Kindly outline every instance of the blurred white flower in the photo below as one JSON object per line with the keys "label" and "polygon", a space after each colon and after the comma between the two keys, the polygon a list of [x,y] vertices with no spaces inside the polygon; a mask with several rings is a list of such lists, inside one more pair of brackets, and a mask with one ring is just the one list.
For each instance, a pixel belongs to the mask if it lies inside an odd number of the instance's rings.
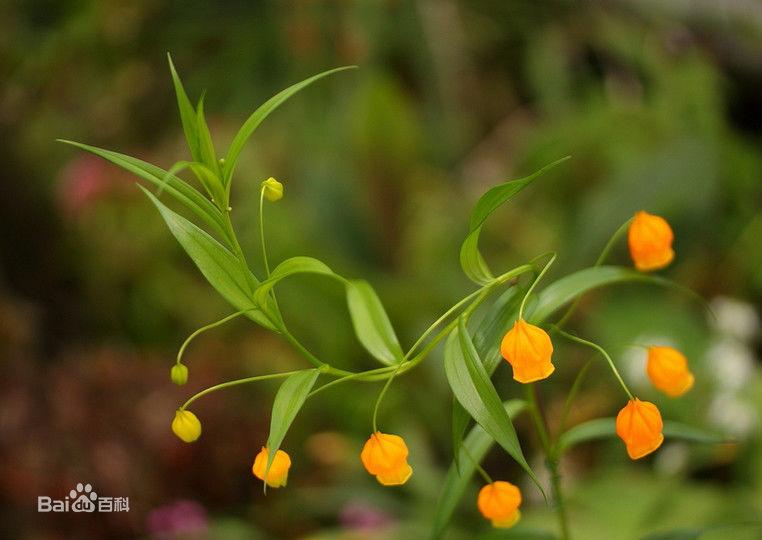
{"label": "blurred white flower", "polygon": [[684,469],[688,461],[689,453],[688,447],[685,443],[677,442],[666,444],[656,455],[655,466],[658,471],[663,474],[672,476],[677,474]]}
{"label": "blurred white flower", "polygon": [[710,317],[710,323],[719,331],[742,340],[749,340],[753,338],[759,333],[760,323],[759,317],[753,305],[743,301],[723,296],[717,296],[711,300],[711,308],[717,319]]}
{"label": "blurred white flower", "polygon": [[709,410],[709,419],[718,427],[721,432],[738,438],[742,438],[755,428],[758,421],[757,413],[753,406],[731,393],[721,393],[713,398]]}
{"label": "blurred white flower", "polygon": [[714,341],[710,346],[707,352],[708,361],[710,366],[710,370],[715,376],[715,381],[726,390],[737,390],[743,387],[751,378],[753,374],[755,361],[753,353],[750,348],[741,342],[731,338],[721,338]]}

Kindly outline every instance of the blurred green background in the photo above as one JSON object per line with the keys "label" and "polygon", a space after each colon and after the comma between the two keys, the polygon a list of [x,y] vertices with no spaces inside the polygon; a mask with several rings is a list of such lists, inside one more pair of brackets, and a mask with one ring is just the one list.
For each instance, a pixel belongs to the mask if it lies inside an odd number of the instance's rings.
{"label": "blurred green background", "polygon": [[[192,392],[223,380],[305,366],[282,340],[241,319],[208,333],[189,347],[189,386],[173,387],[168,375],[177,347],[191,331],[232,311],[203,280],[126,172],[53,140],[61,136],[141,157],[166,168],[187,157],[166,61],[169,50],[193,100],[207,89],[206,112],[218,148],[224,148],[246,116],[273,93],[318,71],[351,63],[361,68],[320,81],[292,99],[263,123],[244,151],[234,184],[233,218],[256,269],[258,184],[271,174],[285,183],[285,199],[266,208],[271,261],[302,254],[320,258],[341,274],[371,280],[386,306],[405,347],[448,306],[472,290],[456,258],[472,204],[489,185],[529,173],[564,154],[574,156],[493,216],[483,235],[483,252],[499,272],[552,249],[560,253],[550,279],[589,265],[614,229],[640,208],[666,216],[676,232],[676,262],[663,273],[710,300],[716,320],[680,296],[649,287],[620,287],[586,296],[570,328],[608,347],[639,395],[656,402],[665,416],[721,434],[735,443],[707,447],[668,441],[655,456],[632,464],[618,441],[585,444],[568,454],[562,467],[575,539],[635,539],[654,531],[759,521],[762,514],[762,386],[759,323],[762,285],[762,4],[752,0],[719,2],[455,0],[294,2],[44,1],[0,2],[0,310],[0,538],[221,538],[424,538],[450,457],[450,396],[438,351],[418,369],[394,382],[380,415],[382,428],[406,436],[415,473],[403,489],[383,489],[362,469],[357,454],[368,434],[377,385],[346,384],[310,400],[283,444],[294,460],[288,487],[264,494],[249,468],[267,435],[274,385],[266,383],[219,392],[196,403],[205,433],[193,446],[180,443],[168,429],[174,410]],[[317,279],[296,278],[279,292],[292,331],[332,365],[357,369],[375,367],[353,337],[340,286]],[[448,538],[521,538],[521,528],[555,531],[554,517],[517,466],[495,449],[484,463],[491,475],[520,484],[525,491],[524,518],[512,536],[494,534],[475,509],[476,480],[460,504]],[[631,343],[670,343],[685,351],[698,378],[694,390],[676,402],[654,392],[643,376],[643,355]],[[130,513],[38,515],[36,496],[64,497],[77,482],[91,482],[98,494],[130,497]],[[617,413],[622,397],[609,372],[598,362],[573,410],[573,422]],[[539,387],[553,427],[570,383],[590,353],[558,342],[555,375]],[[521,417],[516,426],[533,464],[542,467],[529,422]],[[719,529],[701,538],[761,538],[760,528]],[[505,399],[522,394],[504,365],[494,379]],[[630,264],[623,244],[614,253],[616,263]]]}

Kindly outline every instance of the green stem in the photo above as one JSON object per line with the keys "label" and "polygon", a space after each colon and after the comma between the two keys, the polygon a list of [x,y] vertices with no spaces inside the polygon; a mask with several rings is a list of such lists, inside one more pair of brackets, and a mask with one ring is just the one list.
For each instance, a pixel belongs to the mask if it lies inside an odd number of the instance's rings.
{"label": "green stem", "polygon": [[382,389],[377,399],[374,407],[372,419],[373,433],[375,433],[378,431],[377,424],[377,416],[380,405],[394,378],[397,373],[402,365],[401,362],[392,373],[389,377]]}
{"label": "green stem", "polygon": [[536,388],[534,383],[525,384],[525,391],[529,408],[530,416],[531,416],[541,444],[541,446],[545,454],[548,455],[550,451],[550,441],[547,426],[544,419],[538,402]]}
{"label": "green stem", "polygon": [[575,336],[564,331],[557,327],[554,327],[556,332],[568,339],[575,342],[592,348],[601,353],[607,361],[612,371],[625,392],[631,401],[635,398],[625,383],[609,354],[600,346],[590,341]]}
{"label": "green stem", "polygon": [[606,244],[595,263],[594,266],[600,266],[605,262],[614,246],[625,233],[628,229],[633,219],[632,217],[626,221],[615,231]]}
{"label": "green stem", "polygon": [[560,484],[560,475],[558,470],[559,462],[553,451],[553,445],[551,445],[547,424],[542,413],[537,396],[536,388],[534,383],[528,383],[526,387],[527,400],[529,404],[529,410],[537,431],[546,460],[550,475],[554,509],[556,513],[561,533],[561,540],[571,540],[569,524]]}
{"label": "green stem", "polygon": [[265,186],[262,186],[260,191],[259,206],[259,224],[261,245],[263,261],[265,269],[265,278],[269,278],[270,274],[265,238],[264,227],[264,216],[263,212],[264,208],[264,198]]}
{"label": "green stem", "polygon": [[492,484],[494,482],[490,475],[486,471],[474,457],[465,445],[461,445],[461,449],[471,462],[487,484]]}
{"label": "green stem", "polygon": [[234,231],[230,215],[230,209],[228,208],[224,213],[224,224],[236,256],[238,258],[246,277],[250,289],[249,293],[253,293],[257,286],[253,276],[250,271],[245,255]]}
{"label": "green stem", "polygon": [[[588,371],[592,364],[592,359],[587,361],[578,373],[575,379],[565,402],[564,407],[559,425],[558,433],[564,433],[568,416],[572,403],[576,396]],[[557,451],[554,447],[554,453]]]}
{"label": "green stem", "polygon": [[[627,230],[633,218],[630,218],[617,229],[609,239],[600,254],[593,266],[596,267],[600,266],[605,262],[614,246],[624,234]],[[581,297],[577,297],[555,326],[562,327],[564,325],[576,309],[581,301]]]}
{"label": "green stem", "polygon": [[486,290],[490,290],[532,269],[534,267],[532,263],[519,266],[503,274],[488,284],[466,296],[450,308],[424,331],[423,333],[405,355],[405,359],[409,360],[415,350],[419,347],[432,331],[459,309],[475,297],[477,297]]}
{"label": "green stem", "polygon": [[193,339],[205,331],[218,327],[235,318],[243,314],[255,310],[249,309],[246,310],[238,311],[219,320],[202,327],[198,329],[188,336],[181,346],[177,354],[176,363],[180,364],[185,351],[187,347]]}
{"label": "green stem", "polygon": [[558,469],[558,461],[548,459],[548,465],[551,481],[551,487],[554,501],[555,509],[561,532],[561,540],[571,540],[571,536],[568,517],[561,489],[560,480],[560,475]]}
{"label": "green stem", "polygon": [[352,374],[340,377],[319,387],[308,394],[308,398],[313,396],[331,387],[351,380],[355,380],[371,382],[375,382],[377,380],[370,378],[376,375],[384,374],[389,371],[396,370],[399,366],[388,366],[386,367],[374,369],[363,372],[352,373]]}
{"label": "green stem", "polygon": [[405,355],[405,360],[409,359],[414,351],[419,347],[432,331],[466,303],[473,298],[477,296],[482,292],[483,288],[475,291],[462,299],[450,308],[424,331],[418,339],[408,351]]}
{"label": "green stem", "polygon": [[[412,369],[422,362],[427,356],[438,344],[446,336],[458,325],[458,318],[449,323],[433,338],[426,345],[416,356],[402,363],[399,374],[404,373]],[[489,295],[493,291],[493,286],[487,286],[479,291],[480,293],[464,311],[462,315],[467,319]]]}
{"label": "green stem", "polygon": [[556,255],[557,254],[553,253],[550,259],[538,275],[527,291],[520,305],[518,319],[523,319],[523,314],[524,308],[527,300],[538,283],[556,259]]}
{"label": "green stem", "polygon": [[324,373],[341,376],[352,375],[356,373],[332,367],[320,360],[297,340],[287,329],[283,328],[283,335],[288,342],[293,346],[311,363],[316,367],[322,369]]}
{"label": "green stem", "polygon": [[270,379],[283,378],[299,372],[300,371],[293,371],[289,372],[256,376],[234,380],[212,386],[194,395],[185,402],[180,408],[181,410],[186,408],[195,401],[201,397],[213,392],[226,388],[238,385],[261,381]]}

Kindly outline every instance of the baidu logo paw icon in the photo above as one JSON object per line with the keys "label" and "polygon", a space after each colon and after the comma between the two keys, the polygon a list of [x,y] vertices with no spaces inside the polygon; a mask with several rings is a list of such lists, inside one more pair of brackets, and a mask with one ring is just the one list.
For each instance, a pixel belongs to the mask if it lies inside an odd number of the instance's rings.
{"label": "baidu logo paw icon", "polygon": [[83,483],[78,483],[75,488],[70,491],[69,496],[72,501],[71,506],[71,510],[74,512],[93,512],[96,510],[96,506],[95,502],[98,498],[97,494],[93,490],[92,486],[88,483],[83,486]]}

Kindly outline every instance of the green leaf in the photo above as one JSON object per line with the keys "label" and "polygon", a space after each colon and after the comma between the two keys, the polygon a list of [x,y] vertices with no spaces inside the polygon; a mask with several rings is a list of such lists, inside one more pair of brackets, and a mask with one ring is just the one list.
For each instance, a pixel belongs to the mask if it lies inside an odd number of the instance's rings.
{"label": "green leaf", "polygon": [[503,337],[516,320],[520,304],[526,291],[524,287],[514,287],[504,292],[485,314],[474,334],[474,344],[482,360],[486,371],[491,376],[502,360],[499,350],[499,346]]}
{"label": "green leaf", "polygon": [[559,437],[557,444],[559,455],[574,446],[583,442],[607,438],[615,437],[615,418],[599,418],[584,422],[573,427],[568,430]]}
{"label": "green leaf", "polygon": [[558,540],[558,535],[545,530],[527,528],[521,525],[518,526],[510,529],[502,529],[494,528],[486,533],[479,536],[479,540]]}
{"label": "green leaf", "polygon": [[524,457],[515,429],[475,349],[465,326],[465,321],[461,316],[458,328],[453,330],[448,338],[445,348],[445,372],[452,391],[465,410],[489,433],[527,473],[542,491],[536,476]]}
{"label": "green leaf", "polygon": [[347,302],[355,333],[363,346],[374,358],[387,365],[393,365],[402,361],[404,356],[403,352],[388,316],[378,296],[369,283],[363,280],[352,280],[347,283]]}
{"label": "green leaf", "polygon": [[[733,523],[725,523],[701,527],[703,528],[686,528],[650,533],[639,540],[697,540],[707,533],[711,532],[715,533],[720,530],[725,529],[730,529],[723,534],[723,538],[732,538],[734,534],[731,529],[746,528],[751,528],[758,529],[762,528],[762,521],[753,520],[755,521],[745,521]],[[712,538],[719,538],[719,536],[713,535]],[[746,539],[746,534],[742,536]]]}
{"label": "green leaf", "polygon": [[196,160],[204,164],[209,169],[215,181],[219,186],[219,191],[222,192],[222,183],[218,176],[219,168],[213,143],[209,129],[204,114],[204,96],[202,95],[198,104],[196,117],[200,160]]}
{"label": "green leaf", "polygon": [[256,284],[256,280],[234,255],[207,233],[183,217],[168,208],[146,189],[141,186],[140,187],[158,209],[170,230],[210,284],[229,302],[240,311],[247,310],[246,316],[265,327],[274,330],[275,328],[262,311],[257,308],[252,299],[249,280]]}
{"label": "green leaf", "polygon": [[495,277],[484,260],[478,248],[478,241],[482,226],[488,217],[503,204],[507,202],[538,177],[548,170],[569,159],[571,156],[566,156],[521,179],[513,180],[491,187],[477,202],[470,217],[469,232],[460,249],[460,260],[463,271],[471,280],[480,285],[489,284]]}
{"label": "green leaf", "polygon": [[538,294],[535,301],[527,306],[526,318],[539,323],[545,320],[561,307],[590,290],[615,283],[632,282],[644,282],[684,290],[683,287],[667,279],[642,273],[629,268],[613,266],[599,266],[584,269],[568,275],[550,284]]}
{"label": "green leaf", "polygon": [[196,113],[187,95],[173,63],[169,52],[167,56],[175,90],[182,124],[189,150],[192,156],[195,161],[202,161],[201,155],[199,149],[199,145],[197,124]]}
{"label": "green leaf", "polygon": [[225,208],[227,197],[218,177],[215,172],[204,164],[196,162],[189,162],[188,166],[196,176],[200,182],[220,208]]}
{"label": "green leaf", "polygon": [[[569,429],[559,437],[558,444],[559,454],[578,444],[589,441],[616,437],[615,419],[606,417],[590,420],[577,425]],[[663,433],[666,439],[673,439],[706,444],[716,444],[725,441],[722,437],[706,431],[674,421],[664,421]]]}
{"label": "green leaf", "polygon": [[58,139],[59,141],[76,147],[89,152],[105,159],[164,190],[206,223],[223,239],[227,239],[227,234],[224,228],[222,214],[210,201],[199,192],[174,174],[170,174],[159,167],[133,157],[116,152],[68,140]]}
{"label": "green leaf", "polygon": [[[513,322],[517,315],[519,306],[524,294],[524,290],[518,287],[512,287],[500,296],[486,312],[473,336],[474,345],[487,373],[491,376],[501,360],[498,345],[507,329]],[[454,400],[452,406],[452,433],[453,455],[457,455],[461,440],[470,419],[469,415],[458,401]]]}
{"label": "green leaf", "polygon": [[[461,463],[459,468],[453,463],[448,470],[440,496],[437,502],[434,521],[430,538],[433,540],[441,537],[445,530],[458,504],[476,469],[475,462],[481,462],[496,441],[477,423],[470,431],[458,451],[458,457],[455,461]],[[526,403],[522,400],[509,400],[502,405],[509,418],[513,419],[526,408]]]}
{"label": "green leaf", "polygon": [[667,419],[664,423],[663,433],[666,439],[676,439],[684,441],[705,444],[719,444],[727,441],[723,437],[715,433],[708,432],[702,429]]}
{"label": "green leaf", "polygon": [[264,476],[267,477],[276,453],[293,421],[306,400],[320,373],[319,369],[311,369],[292,374],[283,381],[275,397],[272,410],[270,430],[266,446],[268,450],[268,460]]}
{"label": "green leaf", "polygon": [[666,531],[648,534],[640,540],[698,540],[702,535],[711,529],[675,529],[677,530]]}
{"label": "green leaf", "polygon": [[464,434],[471,419],[471,417],[456,398],[452,401],[451,435],[451,440],[454,463],[458,469],[460,464],[457,459]]}
{"label": "green leaf", "polygon": [[263,120],[272,112],[284,102],[296,93],[318,80],[331,74],[350,69],[355,69],[357,66],[346,66],[323,72],[291,86],[285,89],[269,99],[256,110],[245,122],[235,136],[229,148],[225,161],[224,168],[223,181],[225,185],[229,184],[235,169],[238,158],[244,146],[250,137]]}
{"label": "green leaf", "polygon": [[467,235],[461,246],[460,253],[460,264],[466,276],[474,282],[480,285],[487,285],[495,279],[494,275],[485,260],[478,247],[481,226]]}
{"label": "green leaf", "polygon": [[271,272],[270,277],[262,282],[256,289],[254,293],[254,297],[258,305],[266,308],[268,302],[270,297],[269,293],[281,280],[293,275],[298,274],[310,273],[314,274],[325,275],[341,281],[346,281],[342,277],[336,274],[323,262],[313,258],[304,256],[299,256],[287,259],[281,263]]}
{"label": "green leaf", "polygon": [[[733,529],[762,529],[762,521],[756,520],[745,521],[726,523],[719,523],[715,525],[710,525],[697,529],[675,529],[670,531],[656,532],[644,536],[639,540],[697,540],[707,533],[711,532],[715,533],[724,529],[729,529],[723,535],[724,538],[731,538],[734,536]],[[716,535],[712,535],[712,538],[720,538]],[[742,538],[748,538],[744,534]]]}

